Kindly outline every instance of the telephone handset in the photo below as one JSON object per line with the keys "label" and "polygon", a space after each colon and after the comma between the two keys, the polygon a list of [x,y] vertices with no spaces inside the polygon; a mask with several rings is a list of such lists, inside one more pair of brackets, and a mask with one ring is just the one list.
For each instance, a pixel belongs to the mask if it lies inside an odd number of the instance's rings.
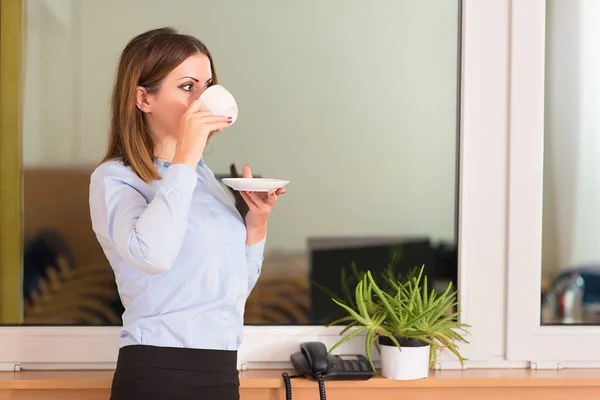
{"label": "telephone handset", "polygon": [[[320,399],[325,400],[326,396],[324,380],[367,380],[373,377],[374,373],[366,357],[359,355],[337,355],[329,354],[325,345],[320,342],[309,342],[300,344],[300,351],[291,355],[290,359],[295,369],[305,378],[313,378],[317,380],[319,385]],[[286,387],[286,399],[291,400],[291,386],[288,374],[284,373],[283,376]]]}
{"label": "telephone handset", "polygon": [[328,354],[327,349],[324,344],[317,342],[313,342],[311,343],[303,343],[300,345],[301,355],[304,362],[307,362],[311,373],[309,374],[313,377],[326,375],[328,370]]}

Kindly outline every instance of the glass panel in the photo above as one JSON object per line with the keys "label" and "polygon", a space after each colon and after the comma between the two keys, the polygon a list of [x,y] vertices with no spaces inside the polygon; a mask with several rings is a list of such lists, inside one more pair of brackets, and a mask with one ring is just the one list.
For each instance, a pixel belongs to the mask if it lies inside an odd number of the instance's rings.
{"label": "glass panel", "polygon": [[[102,158],[106,148],[111,93],[118,56],[130,38],[149,29],[170,25],[201,39],[211,50],[220,82],[235,95],[241,112],[236,124],[212,138],[204,159],[218,178],[230,176],[232,163],[239,170],[247,162],[257,176],[289,179],[288,193],[280,199],[271,217],[262,275],[247,302],[246,324],[323,324],[339,314],[327,290],[340,294],[341,273],[355,261],[359,270],[382,271],[396,253],[399,257],[398,273],[423,264],[434,287],[444,287],[450,281],[456,283],[457,265],[456,239],[460,1],[392,0],[373,4],[357,1],[250,2],[231,0],[210,1],[28,0],[27,11],[23,133],[24,185],[24,324],[118,325],[123,311],[111,269],[91,229],[88,204],[89,176]],[[233,191],[224,189],[236,201]]]}
{"label": "glass panel", "polygon": [[542,324],[600,324],[600,179],[600,137],[597,132],[600,127],[600,114],[597,109],[600,102],[600,49],[597,44],[600,37],[600,26],[596,23],[600,17],[600,2],[593,0],[580,0],[573,2],[549,0],[547,4],[547,36],[544,186],[542,300]]}

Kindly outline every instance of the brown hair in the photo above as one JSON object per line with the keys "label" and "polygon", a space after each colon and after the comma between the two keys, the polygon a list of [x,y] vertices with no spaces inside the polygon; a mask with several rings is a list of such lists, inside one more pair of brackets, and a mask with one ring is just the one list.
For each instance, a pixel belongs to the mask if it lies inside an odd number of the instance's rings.
{"label": "brown hair", "polygon": [[150,93],[157,91],[160,87],[162,80],[175,68],[189,57],[195,54],[202,53],[210,59],[213,85],[218,83],[212,57],[206,46],[200,41],[192,36],[181,34],[171,28],[162,28],[146,32],[135,37],[127,45],[121,54],[118,66],[112,97],[109,142],[107,151],[102,162],[120,158],[124,164],[131,167],[136,174],[146,182],[162,178],[155,167],[154,143],[143,113],[136,105],[136,88],[141,85]]}

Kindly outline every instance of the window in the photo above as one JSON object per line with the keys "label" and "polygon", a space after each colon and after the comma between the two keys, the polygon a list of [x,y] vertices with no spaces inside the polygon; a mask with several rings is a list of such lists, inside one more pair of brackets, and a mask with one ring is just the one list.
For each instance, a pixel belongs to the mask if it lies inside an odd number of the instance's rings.
{"label": "window", "polygon": [[[26,31],[23,102],[23,223],[24,241],[22,322],[26,325],[120,325],[122,309],[111,268],[90,226],[88,198],[89,176],[104,154],[110,115],[109,107],[116,58],[133,33],[169,23],[206,41],[214,55],[218,78],[238,99],[243,115],[233,126],[211,140],[204,157],[218,178],[229,174],[231,164],[251,164],[255,175],[290,179],[290,194],[281,199],[270,220],[261,278],[250,295],[244,317],[247,325],[322,325],[336,319],[341,311],[324,287],[339,294],[341,270],[356,262],[359,269],[369,268],[376,274],[388,264],[391,253],[399,253],[398,271],[424,264],[431,284],[444,287],[457,279],[457,159],[460,19],[459,0],[439,1],[382,0],[375,8],[355,0],[347,3],[341,16],[335,4],[309,0],[284,7],[224,0],[214,4],[177,0],[178,8],[164,1],[147,8],[145,0],[98,0],[62,2],[31,0],[26,3]],[[197,22],[197,15],[210,10],[213,15],[229,14],[227,19]],[[121,15],[139,14],[137,19],[113,20],[109,31],[105,22],[112,19],[117,6]],[[195,97],[202,89],[185,82],[176,90]],[[233,195],[241,214],[246,206],[241,196],[225,187],[225,194]],[[378,28],[355,21],[376,20]]]}
{"label": "window", "polygon": [[[546,15],[550,16],[548,24],[570,23],[574,12],[583,17],[597,15],[598,7],[594,2],[582,1],[567,4],[556,1],[535,1],[531,2],[513,2],[513,38],[511,90],[511,105],[509,203],[508,283],[509,287],[508,305],[507,348],[509,358],[529,360],[539,367],[576,367],[597,365],[600,358],[600,346],[597,339],[600,329],[593,326],[541,326],[541,310],[540,291],[541,286],[544,161],[544,109],[545,95],[551,97],[554,93],[545,93],[544,78],[554,65],[547,63],[557,60],[545,57],[545,49],[551,48],[546,42]],[[594,38],[581,39],[570,41],[568,46],[578,46]],[[590,62],[596,50],[583,56],[582,63]],[[577,133],[571,126],[565,126],[570,135]],[[588,28],[593,25],[580,20],[579,25]],[[550,121],[545,129],[553,128]],[[546,97],[546,105],[553,104]],[[551,112],[551,108],[546,108],[545,113]],[[545,74],[545,64],[548,69]]]}
{"label": "window", "polygon": [[[470,343],[462,347],[469,367],[525,367],[530,360],[535,367],[556,366],[552,361],[573,361],[564,365],[581,366],[580,360],[600,359],[594,335],[598,335],[597,328],[563,327],[541,327],[539,295],[541,264],[542,166],[543,140],[545,2],[541,0],[464,0],[462,7],[462,38],[461,143],[459,197],[459,287],[463,321],[472,325]],[[0,332],[0,362],[12,369],[12,362],[30,367],[94,367],[111,366],[116,359],[118,328],[70,327],[1,327]],[[287,364],[289,355],[302,341],[319,340],[329,345],[337,341],[339,328],[272,326],[247,326],[245,341],[239,353],[239,362],[251,367],[275,367]],[[357,338],[339,351],[362,352],[361,339]],[[441,357],[440,368],[456,368],[458,363],[447,357]]]}

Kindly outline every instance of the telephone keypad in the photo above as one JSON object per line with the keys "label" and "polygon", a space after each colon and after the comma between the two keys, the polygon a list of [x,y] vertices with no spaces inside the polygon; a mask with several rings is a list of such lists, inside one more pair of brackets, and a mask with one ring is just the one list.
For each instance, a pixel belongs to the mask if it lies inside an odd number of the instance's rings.
{"label": "telephone keypad", "polygon": [[370,372],[370,369],[366,362],[365,362],[361,360],[343,360],[342,363],[342,367],[345,372]]}

